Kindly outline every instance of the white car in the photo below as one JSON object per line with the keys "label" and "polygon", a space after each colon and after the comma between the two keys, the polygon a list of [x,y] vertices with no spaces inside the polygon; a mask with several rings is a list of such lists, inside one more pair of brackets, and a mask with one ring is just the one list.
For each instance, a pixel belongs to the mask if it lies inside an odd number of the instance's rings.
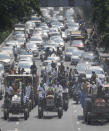
{"label": "white car", "polygon": [[51,56],[46,59],[49,60],[52,62],[53,61],[57,63],[58,62],[60,62],[60,57],[59,57],[54,54],[51,55]]}
{"label": "white car", "polygon": [[59,28],[54,27],[52,28],[50,28],[49,32],[49,36],[55,36],[53,35],[57,36],[55,35],[60,35],[60,33],[58,29]]}
{"label": "white car", "polygon": [[0,53],[0,64],[1,62],[4,66],[4,67],[6,70],[10,68],[14,65],[14,58],[7,52],[3,52],[5,51],[1,52]]}
{"label": "white car", "polygon": [[33,30],[34,30],[35,26],[36,27],[35,23],[31,21],[27,21],[25,25],[26,25],[26,30],[30,30],[28,31]]}
{"label": "white car", "polygon": [[40,48],[43,44],[43,40],[42,37],[38,36],[40,37],[34,36],[33,38],[32,36],[29,42],[35,44]]}
{"label": "white car", "polygon": [[3,78],[3,75],[5,71],[4,70],[4,65],[0,63],[0,79]]}
{"label": "white car", "polygon": [[76,68],[77,72],[80,74],[86,74],[87,66],[88,65],[83,64],[79,64],[81,65],[77,65]]}
{"label": "white car", "polygon": [[26,38],[18,38],[17,40],[19,44],[20,48],[21,47],[25,44],[23,43],[26,43]]}
{"label": "white car", "polygon": [[65,44],[63,40],[64,39],[57,39],[53,40],[63,49],[65,48]]}
{"label": "white car", "polygon": [[1,48],[0,51],[5,51],[14,53],[13,52],[13,47],[9,46],[5,46]]}
{"label": "white car", "polygon": [[37,48],[36,44],[31,43],[27,43],[26,46],[27,50],[31,51],[32,52],[34,57],[40,56],[39,55],[38,46]]}
{"label": "white car", "polygon": [[33,58],[33,53],[31,51],[23,49],[21,49],[19,53],[19,56],[23,56],[21,55],[25,56],[24,55],[28,57],[28,56],[32,58]]}
{"label": "white car", "polygon": [[[41,70],[41,76],[43,76],[45,69],[47,73],[52,71],[52,69],[51,65],[52,61],[50,60],[45,60],[42,65]],[[58,67],[62,64],[59,62],[58,62],[56,63],[56,67]]]}
{"label": "white car", "polygon": [[45,69],[47,73],[52,70],[51,63],[51,61],[47,60],[42,63],[41,72],[41,77],[42,77],[45,71]]}
{"label": "white car", "polygon": [[57,45],[45,44],[43,47],[43,48],[45,51],[48,47],[51,51],[55,50],[53,51],[57,51]]}
{"label": "white car", "polygon": [[8,41],[4,44],[7,46],[12,46],[10,47],[17,46],[19,49],[20,45],[19,47],[19,42],[15,40],[12,40]]}
{"label": "white car", "polygon": [[51,45],[57,47],[55,48],[60,47],[59,44],[52,40],[47,41],[44,45],[44,46],[47,45]]}
{"label": "white car", "polygon": [[39,17],[35,15],[31,16],[31,21],[35,23],[36,25],[40,25],[41,21],[40,17]]}
{"label": "white car", "polygon": [[99,66],[91,66],[87,68],[86,73],[86,78],[89,79],[90,79],[92,75],[92,71],[94,71],[98,76],[100,78],[103,80],[105,79],[105,74],[103,69]]}
{"label": "white car", "polygon": [[66,32],[62,32],[62,37],[65,42],[67,39],[67,33]]}
{"label": "white car", "polygon": [[66,51],[65,52],[65,61],[70,61],[73,53],[74,51],[78,51],[78,48],[74,47],[67,47]]}
{"label": "white car", "polygon": [[30,70],[31,66],[32,64],[33,66],[33,62],[29,61],[19,61],[17,68],[18,71],[18,68],[22,69],[23,68],[25,72],[23,73],[27,73],[30,74],[31,72],[31,68]]}
{"label": "white car", "polygon": [[19,57],[19,61],[31,61],[32,63],[33,59],[31,56],[26,55],[22,55],[20,56]]}

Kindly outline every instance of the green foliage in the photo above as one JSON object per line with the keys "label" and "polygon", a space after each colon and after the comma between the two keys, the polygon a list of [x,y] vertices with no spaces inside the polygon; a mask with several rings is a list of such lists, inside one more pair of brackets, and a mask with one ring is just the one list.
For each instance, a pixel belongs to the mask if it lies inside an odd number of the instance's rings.
{"label": "green foliage", "polygon": [[0,29],[4,29],[7,28],[12,27],[12,25],[18,21],[23,17],[29,16],[30,15],[32,10],[33,10],[39,14],[40,14],[39,1],[40,0],[0,0]]}
{"label": "green foliage", "polygon": [[92,20],[97,26],[98,33],[101,38],[102,36],[102,42],[101,42],[103,46],[107,48],[108,47],[109,49],[109,43],[108,45],[109,39],[109,0],[93,0],[91,1],[93,10],[92,16]]}
{"label": "green foliage", "polygon": [[8,37],[11,32],[11,30],[8,30],[0,32],[0,43],[4,41],[4,39],[6,39]]}

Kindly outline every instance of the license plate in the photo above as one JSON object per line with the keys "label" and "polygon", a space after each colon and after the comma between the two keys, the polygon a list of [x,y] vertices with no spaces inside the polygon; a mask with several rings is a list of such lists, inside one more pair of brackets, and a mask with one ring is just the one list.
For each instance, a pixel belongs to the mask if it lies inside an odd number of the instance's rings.
{"label": "license plate", "polygon": [[54,100],[52,99],[47,99],[46,104],[48,106],[54,106]]}

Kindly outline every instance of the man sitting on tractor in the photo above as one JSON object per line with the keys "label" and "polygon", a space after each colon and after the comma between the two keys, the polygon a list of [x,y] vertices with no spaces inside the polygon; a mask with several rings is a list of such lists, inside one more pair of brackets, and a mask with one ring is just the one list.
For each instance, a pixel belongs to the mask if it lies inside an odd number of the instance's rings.
{"label": "man sitting on tractor", "polygon": [[50,83],[47,89],[46,90],[46,95],[53,95],[55,91],[55,89],[51,83]]}

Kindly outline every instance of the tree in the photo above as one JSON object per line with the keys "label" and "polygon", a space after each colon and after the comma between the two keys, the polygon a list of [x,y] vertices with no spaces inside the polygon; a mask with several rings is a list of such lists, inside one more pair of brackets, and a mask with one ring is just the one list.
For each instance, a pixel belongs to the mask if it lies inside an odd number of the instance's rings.
{"label": "tree", "polygon": [[109,38],[109,0],[93,0],[91,1],[93,10],[92,16],[92,20],[97,26],[97,30],[100,38],[101,35],[102,39],[102,42],[101,42],[104,47],[107,48],[107,47],[109,48],[108,44]]}
{"label": "tree", "polygon": [[21,19],[23,17],[30,15],[32,11],[33,10],[39,14],[42,14],[40,13],[39,0],[0,0],[0,29],[3,29],[8,27],[12,27],[13,23],[15,23]]}

